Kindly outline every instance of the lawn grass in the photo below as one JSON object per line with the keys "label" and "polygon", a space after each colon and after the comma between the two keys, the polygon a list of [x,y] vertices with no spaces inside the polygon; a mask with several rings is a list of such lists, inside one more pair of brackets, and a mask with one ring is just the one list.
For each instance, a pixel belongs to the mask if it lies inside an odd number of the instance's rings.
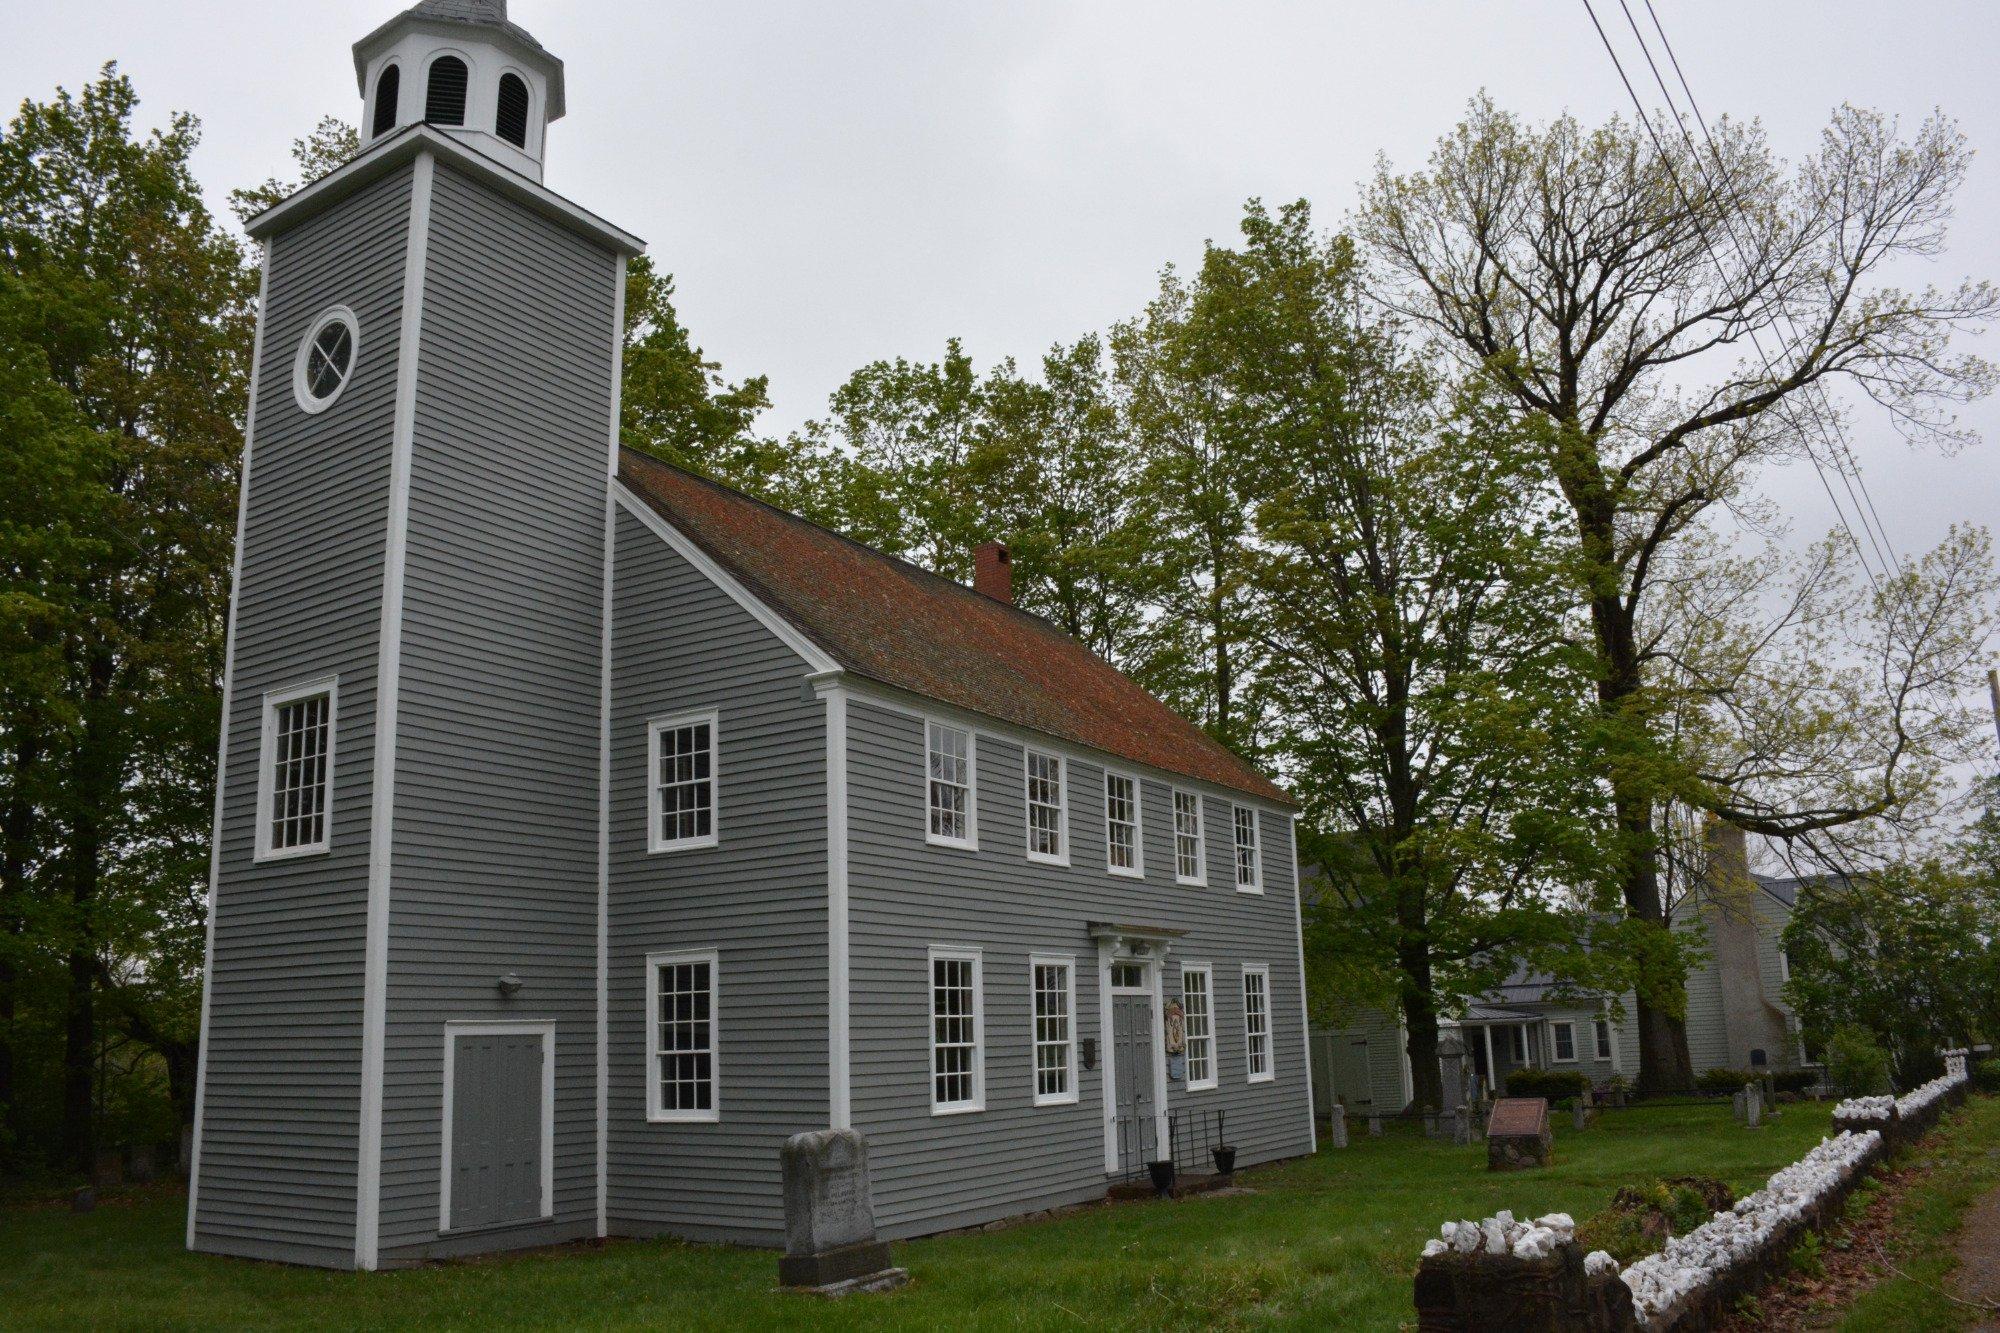
{"label": "lawn grass", "polygon": [[1955,1241],[1961,1219],[1972,1204],[2000,1184],[2000,1097],[1974,1097],[1916,1150],[1916,1159],[1929,1167],[1929,1175],[1905,1196],[1894,1217],[1898,1237],[1892,1257],[1905,1276],[1892,1276],[1864,1293],[1843,1315],[1837,1327],[1847,1333],[1896,1333],[1910,1329],[1942,1330],[1971,1327],[1976,1313],[1947,1295],[1956,1264]]}
{"label": "lawn grass", "polygon": [[1421,1246],[1445,1218],[1480,1218],[1505,1207],[1525,1216],[1565,1210],[1581,1218],[1607,1203],[1618,1186],[1691,1171],[1720,1177],[1741,1193],[1800,1155],[1828,1130],[1829,1108],[1799,1103],[1759,1130],[1736,1127],[1725,1103],[1643,1107],[1611,1114],[1581,1134],[1558,1127],[1556,1165],[1544,1171],[1492,1176],[1484,1168],[1484,1144],[1458,1149],[1406,1131],[1243,1175],[1254,1194],[1099,1207],[1002,1231],[930,1238],[895,1247],[914,1284],[896,1293],[831,1303],[774,1290],[775,1258],[768,1252],[656,1242],[627,1242],[377,1274],[332,1273],[188,1254],[182,1250],[183,1200],[163,1191],[109,1200],[88,1216],[51,1205],[0,1210],[0,1326],[154,1330],[224,1327],[491,1329],[528,1326],[726,1328],[1168,1328],[1282,1326],[1393,1329],[1412,1321],[1411,1277]]}

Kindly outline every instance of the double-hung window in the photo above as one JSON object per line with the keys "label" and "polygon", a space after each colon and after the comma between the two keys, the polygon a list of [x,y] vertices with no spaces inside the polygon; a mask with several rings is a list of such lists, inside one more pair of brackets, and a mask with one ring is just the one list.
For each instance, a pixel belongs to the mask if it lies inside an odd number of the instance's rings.
{"label": "double-hung window", "polygon": [[1601,1018],[1593,1021],[1596,1057],[1600,1060],[1610,1060],[1612,1056],[1612,1043],[1610,1023],[1606,1020]]}
{"label": "double-hung window", "polygon": [[931,1066],[933,1115],[983,1110],[984,1099],[983,1014],[981,955],[977,949],[931,948],[929,955],[931,1002]]}
{"label": "double-hung window", "polygon": [[1177,884],[1201,885],[1206,883],[1205,851],[1203,841],[1201,796],[1197,792],[1175,789],[1173,793],[1175,856],[1175,872]]}
{"label": "double-hung window", "polygon": [[1248,1082],[1271,1081],[1275,1077],[1272,1059],[1269,1002],[1269,968],[1264,965],[1246,965],[1243,970],[1245,1039]]}
{"label": "double-hung window", "polygon": [[719,732],[717,713],[709,713],[655,720],[649,724],[649,850],[656,852],[717,845],[718,806],[716,784]]}
{"label": "double-hung window", "polygon": [[975,745],[973,734],[968,730],[937,722],[927,722],[927,842],[965,848],[976,848],[976,790],[974,773]]}
{"label": "double-hung window", "polygon": [[1551,1023],[1554,1062],[1573,1063],[1577,1061],[1577,1054],[1574,1023],[1565,1021]]}
{"label": "double-hung window", "polygon": [[330,679],[267,694],[264,700],[258,794],[258,821],[255,854],[257,859],[283,858],[326,852],[329,844],[337,685]]}
{"label": "double-hung window", "polygon": [[719,957],[713,950],[649,954],[647,961],[649,986],[646,1009],[649,1049],[648,1118],[653,1121],[714,1121],[719,1120],[717,1015]]}
{"label": "double-hung window", "polygon": [[1107,867],[1111,873],[1139,877],[1144,875],[1139,780],[1131,775],[1107,771],[1104,776],[1105,816],[1107,847]]}
{"label": "double-hung window", "polygon": [[1072,957],[1035,955],[1030,960],[1035,1080],[1034,1105],[1073,1103],[1079,1100],[1076,1079],[1076,1042],[1074,1018],[1074,961]]}
{"label": "double-hung window", "polygon": [[1189,1090],[1214,1089],[1217,1085],[1214,1040],[1213,1007],[1213,971],[1208,964],[1183,964],[1182,971],[1186,1072],[1186,1085]]}
{"label": "double-hung window", "polygon": [[1067,839],[1065,762],[1062,756],[1030,749],[1025,750],[1025,779],[1027,855],[1030,860],[1067,864],[1069,859]]}
{"label": "double-hung window", "polygon": [[1232,826],[1235,885],[1240,892],[1263,893],[1263,874],[1257,812],[1252,806],[1232,805]]}

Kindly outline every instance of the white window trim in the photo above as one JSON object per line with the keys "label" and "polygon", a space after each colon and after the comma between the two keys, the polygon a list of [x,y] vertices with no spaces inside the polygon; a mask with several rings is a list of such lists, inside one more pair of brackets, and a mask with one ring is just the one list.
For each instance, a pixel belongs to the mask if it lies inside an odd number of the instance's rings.
{"label": "white window trim", "polygon": [[[1187,976],[1196,973],[1204,975],[1206,986],[1208,1036],[1208,1073],[1204,1079],[1196,1080],[1190,1077],[1185,1083],[1185,1091],[1192,1092],[1214,1090],[1219,1087],[1219,1043],[1217,1039],[1217,1001],[1213,965],[1206,962],[1182,964],[1181,1002],[1183,1007],[1184,1022],[1187,1009]],[[1247,1057],[1247,1038],[1246,1034],[1246,1061]]]}
{"label": "white window trim", "polygon": [[[928,844],[963,850],[978,851],[978,837],[977,732],[972,728],[933,718],[926,718],[924,731],[923,786],[923,811],[925,839]],[[962,839],[945,837],[932,832],[930,816],[930,758],[934,731],[941,728],[959,732],[966,737],[966,802],[966,837]]]}
{"label": "white window trim", "polygon": [[[338,675],[266,692],[263,697],[259,752],[259,769],[253,861],[262,862],[329,853],[334,809],[336,743],[338,727]],[[284,848],[271,847],[271,828],[277,712],[282,706],[323,693],[328,698],[322,836],[317,842]]]}
{"label": "white window trim", "polygon": [[[1555,1020],[1550,1023],[1550,1051],[1552,1063],[1573,1064],[1580,1062],[1574,1020]],[[1571,1054],[1564,1058],[1560,1053],[1561,1048],[1556,1036],[1557,1032],[1564,1030],[1568,1032]]]}
{"label": "white window trim", "polygon": [[[1196,789],[1175,786],[1171,789],[1170,802],[1172,808],[1173,822],[1175,882],[1180,885],[1203,887],[1207,885],[1207,861],[1205,835],[1205,813],[1202,793]],[[1181,874],[1179,850],[1179,799],[1183,796],[1193,797],[1197,873],[1192,877]]]}
{"label": "white window trim", "polygon": [[[655,952],[646,955],[646,1024],[647,1120],[652,1123],[719,1123],[722,1092],[720,970],[718,949]],[[710,1107],[706,1109],[669,1109],[662,1106],[658,1043],[659,1025],[659,998],[658,971],[661,966],[705,962],[709,968],[709,999]]]}
{"label": "white window trim", "polygon": [[[1143,805],[1143,786],[1140,778],[1135,772],[1107,767],[1103,771],[1102,796],[1104,833],[1106,842],[1106,868],[1108,873],[1122,877],[1144,879],[1145,872]],[[1115,778],[1130,782],[1132,791],[1133,866],[1129,867],[1116,866],[1111,860],[1111,783]]]}
{"label": "white window trim", "polygon": [[[1242,969],[1244,979],[1240,988],[1243,997],[1246,1081],[1252,1084],[1272,1082],[1276,1080],[1275,1029],[1272,1021],[1273,1005],[1269,966],[1265,964],[1245,964]],[[1261,975],[1264,1006],[1266,1069],[1261,1074],[1255,1071],[1250,1060],[1250,1014],[1247,977]]]}
{"label": "white window trim", "polygon": [[[1024,841],[1027,859],[1032,862],[1064,866],[1071,865],[1070,852],[1068,798],[1070,790],[1070,765],[1067,757],[1059,752],[1025,744],[1023,751]],[[1056,760],[1058,776],[1058,837],[1060,852],[1055,855],[1039,852],[1034,848],[1034,831],[1029,805],[1031,798],[1031,757],[1036,755]]]}
{"label": "white window trim", "polygon": [[[353,311],[345,305],[335,305],[321,312],[308,327],[295,353],[292,377],[292,386],[296,403],[301,410],[310,415],[316,415],[329,409],[343,395],[358,371],[362,344],[358,320]],[[315,342],[327,326],[337,321],[347,327],[350,340],[349,366],[337,387],[323,399],[312,395],[307,378],[310,355]]]}
{"label": "white window trim", "polygon": [[[1074,955],[1036,953],[1029,957],[1030,1085],[1036,1107],[1079,1103],[1080,1067],[1078,1063],[1078,1019],[1076,995],[1076,959]],[[1042,966],[1059,966],[1064,968],[1068,1024],[1067,1053],[1067,1091],[1056,1094],[1044,1094],[1039,1091],[1039,1069],[1037,1057],[1040,1044],[1035,1004],[1037,1000],[1036,969]]]}
{"label": "white window trim", "polygon": [[[721,808],[721,783],[719,710],[712,709],[649,719],[647,726],[647,842],[650,855],[716,847],[719,843]],[[710,766],[711,808],[710,831],[705,835],[681,839],[666,839],[661,836],[661,808],[659,774],[661,733],[665,730],[705,722],[710,728]]]}
{"label": "white window trim", "polygon": [[[924,979],[924,1009],[927,1028],[927,1077],[932,1117],[984,1112],[986,1099],[983,994],[983,951],[975,947],[931,946],[927,951]],[[935,965],[938,960],[970,961],[972,965],[973,1029],[973,1097],[967,1102],[941,1103],[937,1101]]]}
{"label": "white window trim", "polygon": [[456,1039],[463,1036],[541,1035],[542,1041],[540,1180],[540,1219],[553,1217],[554,1150],[555,1024],[554,1020],[494,1022],[449,1020],[444,1025],[442,1112],[440,1148],[439,1232],[452,1232],[453,1129]]}
{"label": "white window trim", "polygon": [[[1257,807],[1239,802],[1231,802],[1230,827],[1231,849],[1230,876],[1239,893],[1264,894],[1264,860],[1261,835],[1261,819]],[[1239,845],[1237,838],[1237,826],[1238,812],[1247,812],[1250,816],[1253,879],[1248,884],[1240,882],[1237,869],[1237,856]]]}
{"label": "white window trim", "polygon": [[1593,1051],[1597,1060],[1610,1060],[1614,1058],[1615,1046],[1615,1039],[1610,1022],[1607,1018],[1600,1017],[1592,1020]]}

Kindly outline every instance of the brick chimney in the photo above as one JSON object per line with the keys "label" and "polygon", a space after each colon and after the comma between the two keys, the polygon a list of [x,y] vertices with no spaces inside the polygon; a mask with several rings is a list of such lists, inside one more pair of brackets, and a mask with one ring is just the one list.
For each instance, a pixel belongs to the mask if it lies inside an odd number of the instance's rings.
{"label": "brick chimney", "polygon": [[980,544],[974,551],[974,589],[985,596],[1009,605],[1013,604],[1012,587],[1011,555],[1007,546],[998,542],[991,541]]}

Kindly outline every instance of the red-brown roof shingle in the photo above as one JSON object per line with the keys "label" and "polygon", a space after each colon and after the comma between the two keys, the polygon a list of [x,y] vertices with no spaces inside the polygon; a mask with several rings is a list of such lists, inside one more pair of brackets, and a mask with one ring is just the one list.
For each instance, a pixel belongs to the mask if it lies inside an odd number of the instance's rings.
{"label": "red-brown roof shingle", "polygon": [[632,450],[621,453],[620,481],[845,669],[873,680],[1138,763],[1288,805],[1295,803],[1267,778],[1075,640],[1044,620],[832,532],[797,516]]}

